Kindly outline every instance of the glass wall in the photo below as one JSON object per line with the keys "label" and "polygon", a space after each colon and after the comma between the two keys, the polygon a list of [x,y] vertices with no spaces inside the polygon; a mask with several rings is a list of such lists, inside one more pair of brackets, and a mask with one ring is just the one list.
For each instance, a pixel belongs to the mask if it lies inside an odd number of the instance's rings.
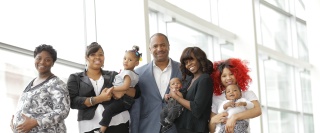
{"label": "glass wall", "polygon": [[290,56],[292,56],[292,45],[290,42],[291,37],[290,30],[291,28],[289,18],[284,15],[280,14],[277,12],[269,8],[264,5],[260,5],[260,20],[261,30],[262,32],[257,34],[262,34],[262,39],[259,43],[265,46],[280,52],[282,52]]}
{"label": "glass wall", "polygon": [[[122,69],[122,61],[125,50],[131,50],[133,45],[138,45],[143,56],[143,60],[140,64],[140,66],[147,62],[146,56],[147,54],[146,43],[145,12],[147,8],[144,1],[137,2],[133,1],[123,5],[123,1],[119,2],[115,1],[111,2],[100,0],[90,1],[92,0],[50,1],[44,1],[33,0],[29,1],[0,1],[0,37],[0,42],[7,44],[17,51],[8,51],[0,47],[0,57],[8,57],[0,60],[0,85],[3,89],[0,89],[0,100],[9,102],[9,107],[5,110],[0,110],[0,118],[3,118],[5,124],[3,132],[11,132],[9,124],[12,113],[15,109],[20,95],[28,83],[38,75],[34,67],[34,60],[32,54],[35,47],[41,44],[47,44],[51,45],[57,50],[58,58],[62,60],[63,64],[56,62],[52,70],[53,73],[61,78],[66,83],[68,78],[71,73],[83,71],[85,69],[78,69],[85,65],[85,47],[92,42],[96,41],[102,45],[106,56],[104,69],[119,71]],[[66,121],[68,132],[78,132],[77,114],[77,110],[71,109]],[[18,52],[20,48],[24,48],[23,52]]]}
{"label": "glass wall", "polygon": [[[85,24],[83,12],[84,12],[84,8],[83,1],[79,1],[75,0],[67,1],[60,0],[54,1],[43,1],[33,0],[29,1],[0,1],[0,17],[1,15],[0,30],[1,42],[34,51],[35,47],[41,44],[46,44],[53,45],[58,52],[58,56],[71,61],[79,63],[84,63],[84,58],[85,42],[85,31],[84,24]],[[74,55],[76,56],[70,56],[70,54]],[[72,10],[69,8],[72,7]],[[82,55],[78,56],[75,55]]]}
{"label": "glass wall", "polygon": [[295,99],[296,101],[294,83],[294,78],[293,67],[291,66],[278,61],[273,60],[269,60],[264,62],[265,77],[266,86],[266,90],[267,100],[268,106],[290,110],[296,110],[296,104]]}
{"label": "glass wall", "polygon": [[[191,47],[195,46],[199,47],[206,52],[207,55],[209,59],[213,60],[213,37],[207,34],[195,30],[191,27],[186,26],[177,22],[167,21],[161,16],[165,16],[165,14],[160,13],[156,13],[152,11],[150,11],[149,16],[149,26],[154,28],[150,28],[150,35],[152,35],[155,33],[160,32],[165,33],[168,37],[170,44],[170,58],[171,58],[176,61],[180,61],[180,57],[183,51],[186,47]],[[162,26],[166,26],[165,30],[159,30],[153,27],[160,27]]]}
{"label": "glass wall", "polygon": [[293,132],[291,133],[306,132],[310,133],[314,132],[313,121],[313,111],[310,72],[310,68],[297,64],[308,63],[309,61],[309,53],[307,39],[307,29],[304,12],[305,9],[303,0],[287,1],[289,0],[260,0],[256,9],[257,18],[256,22],[258,26],[257,31],[258,42],[260,46],[259,55],[260,63],[259,68],[261,71],[260,75],[261,83],[261,95],[264,114],[263,121],[264,130],[269,133],[278,132]]}
{"label": "glass wall", "polygon": [[[48,1],[30,0],[32,1],[0,1],[0,42],[13,46],[25,49],[28,53],[10,51],[0,48],[0,56],[5,58],[0,59],[0,100],[7,102],[8,107],[4,110],[0,110],[0,118],[5,119],[6,125],[2,132],[10,132],[9,123],[12,113],[15,109],[20,95],[25,87],[37,74],[34,68],[34,59],[30,54],[38,44],[51,44],[58,52],[58,58],[66,61],[66,64],[56,63],[52,69],[53,73],[57,75],[66,82],[70,73],[82,71],[81,66],[85,64],[84,55],[85,47],[95,40],[103,46],[106,57],[104,69],[120,71],[123,54],[125,50],[131,49],[132,45],[138,45],[143,56],[143,60],[139,66],[143,65],[150,61],[149,56],[148,42],[150,35],[159,32],[167,34],[170,42],[170,57],[178,62],[181,54],[185,47],[197,46],[204,50],[212,61],[215,61],[232,57],[245,59],[247,53],[255,53],[259,58],[259,64],[252,63],[253,68],[251,73],[254,84],[259,84],[253,89],[257,89],[257,95],[260,99],[264,115],[253,119],[260,121],[255,123],[250,122],[251,132],[291,132],[295,133],[302,132],[310,133],[314,132],[314,117],[310,75],[311,71],[305,64],[309,65],[309,51],[307,31],[308,27],[305,0],[256,0],[242,6],[253,7],[254,11],[248,10],[244,11],[233,4],[237,1],[229,0],[212,0],[190,1],[169,0],[117,1],[94,0]],[[242,35],[235,35],[234,40],[227,40],[231,37],[228,30],[236,32],[235,27],[252,23],[252,19],[255,19],[254,28],[250,27],[248,29],[256,29],[255,34]],[[66,120],[68,132],[78,132],[76,110],[72,110]],[[234,12],[249,13],[256,16],[247,15],[240,16]],[[251,47],[250,52],[245,49],[239,49],[239,47]],[[254,42],[255,48],[247,43]],[[82,65],[78,66],[67,65],[71,64]],[[241,20],[242,21],[229,21],[227,20]],[[161,9],[153,7],[162,6]],[[194,19],[199,20],[199,25]],[[159,3],[164,5],[154,5]]]}

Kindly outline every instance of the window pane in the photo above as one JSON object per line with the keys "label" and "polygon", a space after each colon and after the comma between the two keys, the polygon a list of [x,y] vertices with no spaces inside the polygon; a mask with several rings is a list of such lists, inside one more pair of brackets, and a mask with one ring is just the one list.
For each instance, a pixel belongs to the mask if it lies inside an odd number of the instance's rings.
{"label": "window pane", "polygon": [[309,61],[309,52],[307,42],[307,30],[306,25],[305,25],[301,23],[297,22],[297,37],[298,51],[298,55],[299,59],[306,61]]}
{"label": "window pane", "polygon": [[139,50],[142,54],[142,60],[137,67],[141,66],[145,63],[147,63],[146,55],[146,50],[147,50],[145,42],[146,40],[145,32],[145,28],[144,9],[144,1],[126,1],[125,0],[126,4],[123,3],[124,1],[95,0],[96,6],[96,16],[97,36],[97,40],[102,46],[104,50],[105,60],[104,65],[104,69],[111,70],[119,71],[123,69],[123,57],[126,50],[131,50],[133,45],[139,46]]}
{"label": "window pane", "polygon": [[221,59],[224,60],[229,59],[227,58],[235,57],[234,52],[234,45],[233,43],[229,43],[227,42],[223,44],[220,44],[221,52]]}
{"label": "window pane", "polygon": [[157,13],[149,10],[149,33],[151,33],[151,35],[158,32],[158,16],[157,18],[158,14]]}
{"label": "window pane", "polygon": [[314,133],[314,121],[313,116],[309,115],[304,115],[304,132],[307,133]]}
{"label": "window pane", "polygon": [[167,30],[168,38],[170,42],[170,51],[171,49],[170,56],[171,58],[177,61],[180,61],[180,57],[183,51],[186,47],[190,47],[195,46],[199,47],[207,54],[208,58],[208,59],[212,60],[213,56],[209,54],[213,53],[212,44],[212,37],[205,34],[189,28],[178,23],[167,23]]}
{"label": "window pane", "polygon": [[289,18],[276,12],[273,10],[263,5],[260,5],[261,21],[262,41],[262,45],[286,54],[290,56],[292,55],[292,47],[290,41],[289,43],[290,37],[290,27]]}
{"label": "window pane", "polygon": [[288,12],[289,12],[289,5],[288,0],[264,0],[271,4],[279,8]]}
{"label": "window pane", "polygon": [[166,0],[176,6],[201,18],[210,22],[211,22],[210,5],[210,0],[191,0],[187,1],[181,0]]}
{"label": "window pane", "polygon": [[300,18],[305,20],[306,15],[305,8],[305,4],[304,0],[295,0],[295,8],[296,16]]}
{"label": "window pane", "polygon": [[268,115],[269,133],[296,133],[298,132],[297,119],[297,115],[290,113],[278,111],[270,110],[268,110]]}
{"label": "window pane", "polygon": [[302,102],[303,112],[309,113],[313,113],[312,95],[311,86],[310,73],[309,71],[305,71],[300,73],[301,87],[302,91],[301,89],[302,95]]}
{"label": "window pane", "polygon": [[295,100],[296,100],[295,96],[294,81],[293,76],[294,78],[293,71],[293,67],[283,63],[271,59],[264,62],[265,68],[265,78],[266,84],[267,102],[267,106],[271,106],[273,107],[292,110],[296,110],[296,104]]}
{"label": "window pane", "polygon": [[[75,0],[69,1],[62,0],[50,1],[33,1],[0,1],[0,17],[1,15],[0,30],[1,42],[8,44],[13,45],[27,49],[33,51],[35,47],[41,44],[46,44],[53,45],[58,52],[58,57],[75,62],[80,63],[84,63],[84,50],[85,46],[84,37],[84,28],[83,1],[79,0],[80,1]],[[69,8],[72,7],[72,10]]]}

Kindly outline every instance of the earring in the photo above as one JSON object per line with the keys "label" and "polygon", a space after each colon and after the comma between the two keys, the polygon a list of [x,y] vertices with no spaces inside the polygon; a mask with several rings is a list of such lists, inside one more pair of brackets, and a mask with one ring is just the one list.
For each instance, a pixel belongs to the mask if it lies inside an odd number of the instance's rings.
{"label": "earring", "polygon": [[86,62],[85,67],[85,71],[89,70],[88,69],[88,66]]}
{"label": "earring", "polygon": [[221,93],[222,95],[223,91],[221,83],[219,86],[219,90]]}

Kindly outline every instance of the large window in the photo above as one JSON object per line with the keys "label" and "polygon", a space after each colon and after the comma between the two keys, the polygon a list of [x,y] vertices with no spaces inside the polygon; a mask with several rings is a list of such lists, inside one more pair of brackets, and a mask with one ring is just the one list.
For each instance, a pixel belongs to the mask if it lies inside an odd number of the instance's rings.
{"label": "large window", "polygon": [[[48,44],[53,46],[58,52],[58,57],[66,59],[75,62],[80,63],[84,63],[85,35],[84,28],[83,1],[79,0],[80,1],[71,0],[73,1],[65,1],[61,0],[55,1],[38,1],[32,0],[30,1],[0,1],[0,14],[1,18],[0,25],[0,29],[1,42],[4,43],[24,48],[33,51],[35,47],[41,44]],[[69,8],[72,7],[72,10]]]}
{"label": "large window", "polygon": [[296,114],[294,113],[292,113],[281,111],[268,110],[268,119],[269,127],[271,127],[267,129],[269,129],[269,133],[298,133],[298,119]]}
{"label": "large window", "polygon": [[264,61],[265,78],[266,86],[265,85],[266,89],[267,102],[268,106],[290,110],[296,110],[296,100],[295,95],[293,67],[291,66],[278,61],[272,60],[266,60],[268,61]]}
{"label": "large window", "polygon": [[259,43],[265,46],[275,50],[286,54],[290,56],[292,56],[292,44],[290,41],[291,37],[290,30],[290,22],[288,17],[277,12],[263,5],[260,5],[260,17],[261,33],[257,33],[262,35],[262,40],[258,40],[260,41]]}
{"label": "large window", "polygon": [[157,28],[150,28],[150,35],[153,35],[154,33],[161,32],[167,35],[170,43],[170,58],[174,59],[176,61],[180,61],[180,57],[183,51],[186,47],[191,47],[196,46],[201,48],[207,54],[208,58],[209,59],[213,61],[213,45],[214,41],[212,36],[206,34],[193,29],[180,23],[170,21],[166,21],[166,19],[162,16],[166,16],[164,14],[160,13],[156,13],[151,11],[149,14],[149,23],[150,27],[165,27],[165,30],[160,30]]}
{"label": "large window", "polygon": [[144,10],[144,1],[126,1],[126,4],[123,4],[123,1],[117,1],[95,0],[95,14],[97,33],[96,37],[98,42],[102,45],[105,53],[105,69],[110,70],[120,71],[123,67],[123,57],[126,50],[131,50],[133,45],[139,46],[139,52],[141,52],[143,57],[142,61],[138,67],[141,66],[147,62],[146,55],[147,55],[146,48],[146,40]]}
{"label": "large window", "polygon": [[[201,18],[210,22],[211,22],[211,9],[210,0],[192,1],[187,1],[183,2],[180,0],[166,0],[169,2],[179,7],[180,8],[185,10]],[[200,9],[202,10],[199,10]]]}
{"label": "large window", "polygon": [[309,59],[309,54],[307,39],[307,34],[306,34],[307,32],[306,25],[301,23],[302,22],[298,22],[296,23],[297,25],[297,37],[298,53],[298,58],[301,60],[307,61],[308,63]]}
{"label": "large window", "polygon": [[167,23],[167,32],[170,42],[171,45],[170,46],[171,52],[170,57],[174,59],[175,60],[180,61],[180,57],[182,53],[183,50],[187,47],[191,47],[196,46],[200,48],[207,54],[208,58],[212,60],[213,58],[214,57],[210,54],[213,52],[212,43],[212,37],[200,32],[196,31],[192,29],[182,25],[178,23]]}

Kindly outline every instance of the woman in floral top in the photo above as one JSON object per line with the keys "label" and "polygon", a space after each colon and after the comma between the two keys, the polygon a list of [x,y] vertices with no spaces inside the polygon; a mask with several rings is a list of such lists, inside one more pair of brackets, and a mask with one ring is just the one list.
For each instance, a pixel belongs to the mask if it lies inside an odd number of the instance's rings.
{"label": "woman in floral top", "polygon": [[11,124],[12,131],[16,133],[66,133],[66,127],[64,121],[64,119],[68,116],[70,108],[70,102],[69,93],[65,83],[57,77],[51,72],[51,68],[54,64],[57,58],[57,54],[55,50],[49,45],[42,44],[35,49],[34,53],[35,63],[35,67],[38,72],[38,76],[30,82],[21,95],[18,103],[17,110],[12,117]]}

